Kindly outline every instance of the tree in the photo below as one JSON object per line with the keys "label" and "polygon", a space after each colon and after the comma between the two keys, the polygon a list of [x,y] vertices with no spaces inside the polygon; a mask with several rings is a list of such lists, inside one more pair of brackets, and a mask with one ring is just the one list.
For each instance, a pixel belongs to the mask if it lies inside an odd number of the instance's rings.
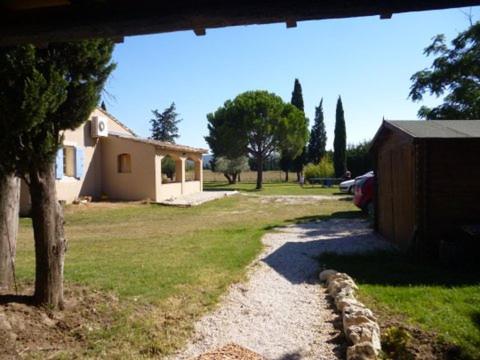
{"label": "tree", "polygon": [[107,109],[106,105],[104,101],[102,101],[101,104],[101,109],[105,111],[107,111]]}
{"label": "tree", "polygon": [[20,183],[19,178],[13,174],[9,174],[4,176],[0,176],[0,290],[7,290],[11,289],[15,279],[15,265],[16,241],[18,229],[19,209]]}
{"label": "tree", "polygon": [[334,159],[333,157],[335,172],[335,177],[342,177],[346,170],[346,129],[343,106],[340,95],[337,102],[336,111],[336,118],[334,134]]}
{"label": "tree", "polygon": [[349,171],[351,171],[353,178],[360,175],[372,170],[373,166],[373,160],[370,154],[370,149],[371,141],[364,141],[360,143],[355,145],[348,145],[346,152],[346,160],[348,167]]}
{"label": "tree", "polygon": [[[292,171],[296,172],[297,176],[297,181],[300,181],[300,176],[303,171],[303,167],[307,162],[307,149],[304,147],[301,152],[293,156],[290,161],[291,165],[290,166]],[[294,89],[292,93],[291,104],[304,113],[304,104],[301,84],[298,79],[295,79],[294,85]],[[306,126],[308,129],[308,120],[309,119],[305,118]],[[285,156],[291,155],[290,152],[286,152]]]}
{"label": "tree", "polygon": [[0,287],[4,289],[10,289],[14,278],[16,239],[18,227],[18,213],[20,184],[17,175],[25,174],[28,170],[28,162],[20,163],[19,158],[25,148],[31,151],[36,151],[28,143],[26,135],[46,118],[48,114],[58,108],[62,97],[56,95],[58,89],[64,87],[64,82],[58,73],[51,69],[45,73],[39,72],[35,49],[32,45],[0,48],[0,133],[4,135],[0,137]]}
{"label": "tree", "polygon": [[179,114],[175,111],[176,109],[175,104],[173,101],[172,104],[161,113],[157,110],[152,110],[154,118],[150,120],[151,126],[152,139],[162,141],[168,142],[175,143],[175,139],[179,137],[177,124],[183,119],[178,119]]}
{"label": "tree", "polygon": [[285,174],[285,182],[289,182],[289,172],[292,168],[292,164],[293,160],[291,154],[290,154],[286,151],[285,151],[281,153],[279,162],[280,168]]}
{"label": "tree", "polygon": [[419,71],[411,77],[413,83],[410,89],[409,97],[414,101],[421,101],[427,92],[438,97],[444,95],[443,104],[433,108],[422,106],[418,113],[419,117],[426,119],[480,119],[480,22],[473,24],[465,31],[460,33],[451,43],[451,47],[447,47],[445,36],[440,34],[433,38],[433,43],[424,50],[424,54],[428,56],[433,55],[437,56],[430,68]]}
{"label": "tree", "polygon": [[224,157],[220,157],[216,159],[215,164],[215,171],[223,173],[227,179],[229,184],[235,184],[240,175],[242,171],[249,171],[248,158],[244,156],[237,158],[231,159]]}
{"label": "tree", "polygon": [[266,91],[249,91],[239,95],[232,101],[228,100],[214,113],[207,115],[209,134],[206,139],[215,155],[225,156],[231,159],[243,155],[249,155],[256,161],[257,179],[257,189],[262,189],[264,161],[276,150],[288,149],[294,153],[299,153],[305,144],[308,135],[308,131],[303,113],[292,105],[284,103],[280,97]]}
{"label": "tree", "polygon": [[303,99],[302,88],[300,83],[298,79],[295,79],[294,84],[294,89],[292,93],[291,102],[292,106],[293,105],[303,112],[304,112],[304,103]]}
{"label": "tree", "polygon": [[323,107],[323,99],[320,100],[319,106],[315,108],[315,117],[314,124],[311,131],[310,136],[308,147],[308,161],[309,161],[317,165],[326,154],[326,148],[327,136],[325,128],[324,120]]}
{"label": "tree", "polygon": [[[35,285],[34,299],[37,303],[47,305],[52,308],[63,308],[63,273],[66,244],[63,227],[64,223],[63,210],[56,197],[55,182],[55,157],[62,144],[62,132],[68,129],[75,129],[85,121],[98,102],[106,80],[115,67],[111,60],[114,44],[109,40],[98,39],[68,43],[52,43],[42,49],[26,46],[6,50],[1,54],[2,62],[29,63],[25,68],[17,67],[18,74],[26,84],[33,83],[20,94],[17,89],[8,89],[4,91],[11,97],[17,96],[24,105],[16,120],[7,118],[2,119],[10,129],[9,135],[17,138],[19,146],[12,151],[13,164],[16,172],[23,177],[30,189],[36,260]],[[34,104],[32,99],[38,99]]]}

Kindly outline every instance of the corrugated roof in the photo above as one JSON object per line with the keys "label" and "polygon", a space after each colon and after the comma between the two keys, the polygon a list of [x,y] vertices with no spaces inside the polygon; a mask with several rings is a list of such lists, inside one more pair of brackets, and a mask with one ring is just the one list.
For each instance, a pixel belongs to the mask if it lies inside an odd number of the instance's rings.
{"label": "corrugated roof", "polygon": [[197,148],[166,142],[143,138],[116,133],[111,133],[110,131],[109,136],[125,139],[131,140],[137,142],[153,145],[157,147],[162,149],[182,152],[199,153],[207,153],[208,151],[207,149]]}
{"label": "corrugated roof", "polygon": [[480,138],[480,120],[424,120],[426,121],[418,120],[413,120],[411,121],[386,121],[384,122],[416,138]]}

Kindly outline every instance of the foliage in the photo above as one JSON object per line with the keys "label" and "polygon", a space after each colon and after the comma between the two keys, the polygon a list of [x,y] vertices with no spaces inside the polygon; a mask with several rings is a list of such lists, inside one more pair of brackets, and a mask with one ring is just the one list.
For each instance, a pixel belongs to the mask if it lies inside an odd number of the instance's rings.
{"label": "foliage", "polygon": [[107,111],[107,109],[106,105],[104,101],[102,101],[100,106],[102,110]]}
{"label": "foliage", "polygon": [[407,360],[414,360],[415,357],[410,352],[407,347],[408,347],[411,341],[412,336],[406,329],[393,326],[385,330],[384,334],[382,334],[382,351],[386,359]]}
{"label": "foliage", "polygon": [[452,46],[448,48],[444,34],[433,38],[433,43],[424,50],[424,54],[428,56],[432,55],[437,56],[430,68],[419,71],[411,77],[412,83],[409,96],[414,101],[421,101],[427,92],[438,97],[444,95],[443,104],[433,108],[421,107],[418,114],[421,118],[430,119],[480,119],[480,21],[469,27],[466,31],[462,32],[451,42]]}
{"label": "foliage", "polygon": [[314,124],[311,131],[308,146],[308,161],[315,163],[319,163],[321,159],[325,156],[326,152],[327,135],[326,132],[324,120],[323,105],[323,99],[320,100],[319,106],[315,108],[315,117]]}
{"label": "foliage", "polygon": [[154,117],[150,120],[151,126],[152,139],[160,141],[175,143],[175,139],[179,137],[177,124],[183,119],[178,119],[179,114],[176,111],[175,104],[173,101],[172,104],[161,113],[157,110],[151,110]]}
{"label": "foliage", "polygon": [[292,105],[284,103],[280,97],[266,91],[248,91],[237,96],[233,101],[229,100],[213,114],[207,114],[209,134],[206,138],[215,156],[225,156],[229,158],[236,158],[240,156],[250,156],[256,161],[257,169],[257,187],[261,189],[263,167],[264,161],[277,150],[287,149],[293,154],[297,154],[302,150],[308,135],[308,131],[303,113]]}
{"label": "foliage", "polygon": [[355,145],[351,144],[347,146],[346,153],[346,161],[348,170],[352,172],[352,177],[356,177],[365,173],[372,170],[373,166],[373,161],[370,152],[369,152],[371,141],[364,141],[360,143]]}
{"label": "foliage", "polygon": [[304,171],[306,179],[313,178],[328,178],[334,176],[334,168],[332,160],[328,157],[324,157],[318,164],[308,163]]}
{"label": "foliage", "polygon": [[334,155],[333,159],[335,171],[335,176],[339,177],[343,176],[346,170],[346,129],[343,106],[342,101],[340,95],[337,102],[336,111],[336,118],[334,134],[335,135],[334,140],[333,149],[334,147]]}
{"label": "foliage", "polygon": [[293,89],[291,100],[291,104],[303,112],[304,112],[304,103],[301,85],[298,79],[295,79],[294,84],[294,91]]}
{"label": "foliage", "polygon": [[[304,146],[301,152],[300,152],[295,155],[290,151],[284,152],[283,156],[291,159],[285,159],[284,162],[290,162],[290,170],[296,172],[299,181],[299,176],[308,160],[307,151],[306,147]],[[292,93],[291,104],[304,113],[304,104],[301,84],[298,79],[295,79],[294,85],[294,89]],[[308,118],[305,117],[306,126],[308,129]]]}
{"label": "foliage", "polygon": [[224,157],[220,157],[216,159],[215,164],[215,171],[223,173],[228,180],[230,184],[234,184],[237,180],[237,176],[243,171],[248,171],[249,169],[248,159],[245,155],[237,158],[231,159]]}
{"label": "foliage", "polygon": [[161,168],[162,173],[166,175],[169,179],[173,179],[174,174],[175,176],[176,168],[176,164],[174,159],[168,155],[162,159]]}

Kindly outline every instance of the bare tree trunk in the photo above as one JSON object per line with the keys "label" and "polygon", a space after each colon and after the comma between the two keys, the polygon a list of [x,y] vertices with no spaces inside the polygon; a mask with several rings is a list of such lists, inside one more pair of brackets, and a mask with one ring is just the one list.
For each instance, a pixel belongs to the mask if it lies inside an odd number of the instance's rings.
{"label": "bare tree trunk", "polygon": [[287,171],[285,171],[285,182],[288,182],[289,180],[289,172]]}
{"label": "bare tree trunk", "polygon": [[236,175],[238,175],[238,180],[237,178],[238,182],[241,182],[241,173],[240,172]]}
{"label": "bare tree trunk", "polygon": [[300,177],[302,172],[301,171],[297,171],[296,173],[297,177],[297,182],[300,182]]}
{"label": "bare tree trunk", "polygon": [[232,184],[234,183],[232,178],[228,173],[224,173],[224,175],[227,179],[228,180],[228,184]]}
{"label": "bare tree trunk", "polygon": [[32,207],[32,219],[34,232],[36,263],[36,272],[34,300],[39,304],[44,304],[54,308],[63,308],[63,282],[64,256],[66,249],[66,241],[64,235],[64,225],[63,208],[57,200],[55,185],[54,165],[51,163],[39,165],[37,168],[30,171],[30,187]]}
{"label": "bare tree trunk", "polygon": [[257,176],[256,189],[261,189],[263,184],[263,158],[262,156],[258,156],[257,159]]}
{"label": "bare tree trunk", "polygon": [[232,176],[232,184],[236,184],[237,180],[237,173],[233,173]]}
{"label": "bare tree trunk", "polygon": [[13,174],[4,176],[0,176],[0,290],[10,290],[14,284],[15,278],[15,265],[16,241],[18,229],[19,209],[20,187],[20,179]]}

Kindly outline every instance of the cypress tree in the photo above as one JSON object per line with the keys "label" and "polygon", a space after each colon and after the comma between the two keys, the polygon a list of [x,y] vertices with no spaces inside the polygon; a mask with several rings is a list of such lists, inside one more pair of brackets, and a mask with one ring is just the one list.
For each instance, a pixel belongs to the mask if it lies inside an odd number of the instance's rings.
{"label": "cypress tree", "polygon": [[[297,176],[297,181],[300,181],[300,176],[303,171],[303,168],[307,161],[307,149],[305,146],[300,154],[290,161],[287,159],[283,159],[284,163],[290,162],[292,171],[296,172]],[[294,84],[294,88],[292,93],[291,104],[293,105],[303,112],[304,112],[304,104],[301,84],[296,77]],[[309,119],[305,118],[307,129],[308,127],[308,120]]]}
{"label": "cypress tree", "polygon": [[340,95],[337,102],[336,111],[336,118],[334,136],[334,159],[333,157],[335,173],[336,177],[342,177],[346,170],[346,129],[343,106]]}
{"label": "cypress tree", "polygon": [[308,160],[316,164],[320,162],[323,157],[325,156],[326,150],[327,135],[326,133],[324,121],[323,106],[323,97],[318,106],[315,110],[315,117],[314,124],[311,131],[310,136],[308,147]]}
{"label": "cypress tree", "polygon": [[304,113],[304,103],[303,99],[302,88],[300,83],[298,79],[295,79],[294,85],[294,89],[292,93],[291,104],[295,106]]}

